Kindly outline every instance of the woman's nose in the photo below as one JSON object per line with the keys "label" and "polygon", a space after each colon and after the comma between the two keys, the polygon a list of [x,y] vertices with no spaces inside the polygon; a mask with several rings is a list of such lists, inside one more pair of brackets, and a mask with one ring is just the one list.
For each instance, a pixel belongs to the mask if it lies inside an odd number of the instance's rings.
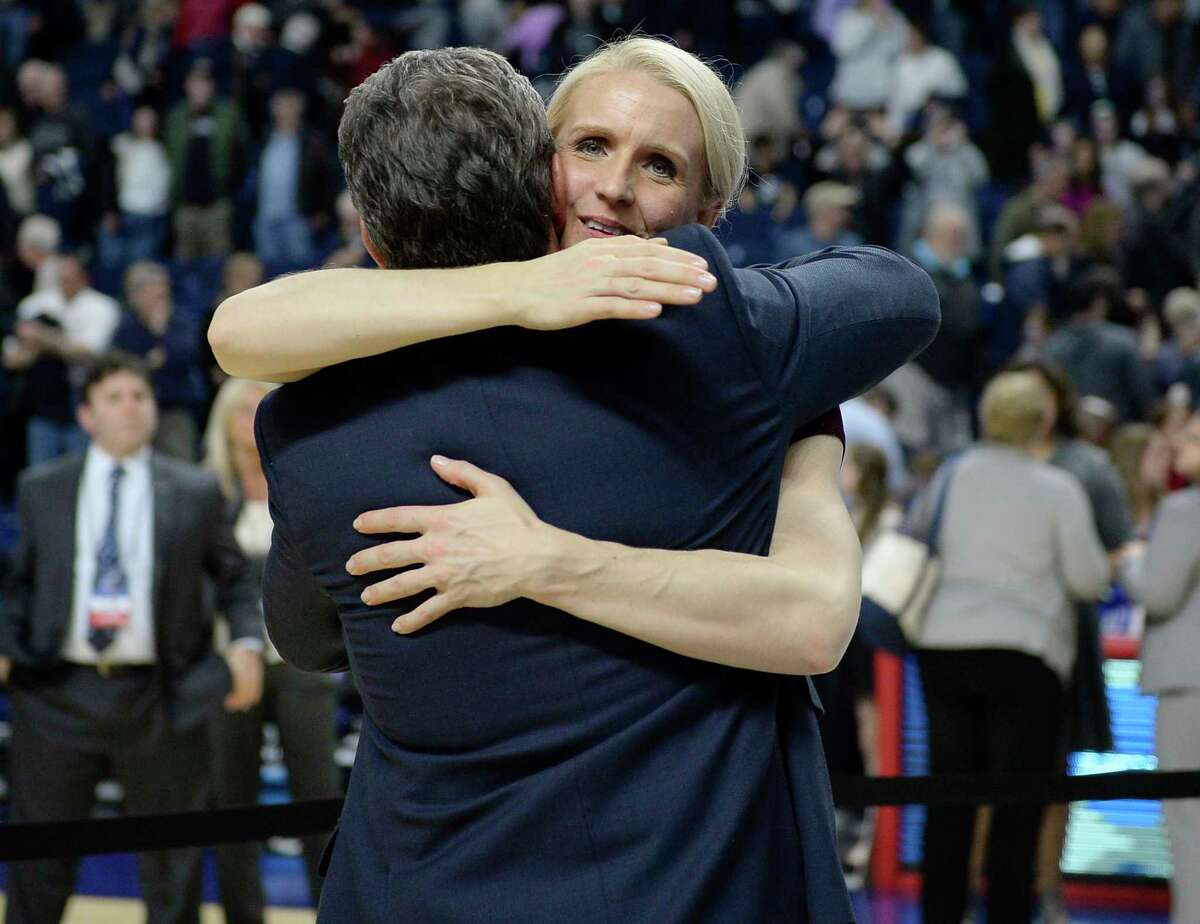
{"label": "woman's nose", "polygon": [[634,200],[633,185],[631,181],[630,171],[627,166],[616,163],[610,163],[603,172],[597,186],[597,194],[606,201],[626,205]]}

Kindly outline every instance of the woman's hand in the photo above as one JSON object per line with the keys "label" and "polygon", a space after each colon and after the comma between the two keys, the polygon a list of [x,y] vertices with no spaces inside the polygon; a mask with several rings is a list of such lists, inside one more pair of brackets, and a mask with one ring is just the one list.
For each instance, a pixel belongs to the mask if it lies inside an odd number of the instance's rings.
{"label": "woman's hand", "polygon": [[435,595],[393,622],[393,630],[404,635],[419,630],[454,609],[494,607],[525,595],[523,589],[527,577],[549,560],[553,530],[541,521],[508,482],[471,464],[434,455],[431,466],[441,479],[474,495],[473,499],[452,505],[395,507],[363,513],[353,523],[362,534],[417,534],[416,538],[385,543],[356,553],[347,563],[347,571],[353,575],[421,565],[365,588],[362,601],[373,606],[405,598],[429,589],[436,589]]}
{"label": "woman's hand", "polygon": [[600,319],[644,319],[659,316],[664,305],[693,305],[716,287],[717,279],[707,272],[707,262],[700,256],[667,245],[664,239],[647,240],[631,235],[611,238],[596,238],[528,262],[499,264],[492,267],[499,275],[494,288],[516,303],[516,324],[529,329],[550,330],[569,328]]}

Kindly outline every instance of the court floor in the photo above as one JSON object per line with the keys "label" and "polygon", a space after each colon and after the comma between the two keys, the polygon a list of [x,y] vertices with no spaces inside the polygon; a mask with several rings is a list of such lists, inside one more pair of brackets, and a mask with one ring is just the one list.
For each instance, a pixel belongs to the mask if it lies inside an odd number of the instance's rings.
{"label": "court floor", "polygon": [[[143,924],[141,904],[134,897],[138,893],[135,857],[127,853],[85,858],[81,866],[77,888],[79,893],[69,904],[64,924]],[[273,907],[268,911],[266,924],[315,924],[315,913],[308,906],[307,886],[299,857],[264,853],[262,866],[265,896]],[[859,924],[922,924],[918,905],[909,898],[861,891],[854,894],[855,909]],[[1070,924],[1167,924],[1166,914],[1138,913],[1114,910],[1071,909]],[[201,924],[223,924],[224,916],[215,902],[217,898],[211,852],[206,863],[205,906]],[[0,864],[0,878],[5,873],[4,864]],[[0,913],[5,906],[0,894]]]}

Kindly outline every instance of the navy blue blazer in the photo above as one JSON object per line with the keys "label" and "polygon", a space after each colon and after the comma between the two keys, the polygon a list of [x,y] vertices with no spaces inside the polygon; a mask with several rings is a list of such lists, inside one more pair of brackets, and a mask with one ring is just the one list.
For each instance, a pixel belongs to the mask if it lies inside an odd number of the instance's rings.
{"label": "navy blue blazer", "polygon": [[[700,304],[646,322],[608,322],[556,333],[503,329],[452,338],[330,368],[270,394],[258,414],[257,431],[276,526],[264,592],[270,633],[285,657],[306,668],[341,668],[341,634],[364,705],[364,724],[318,918],[326,924],[511,922],[555,924],[838,922],[853,920],[836,850],[830,792],[812,704],[791,678],[726,667],[681,656],[526,600],[484,610],[459,610],[410,637],[391,633],[393,619],[429,595],[369,609],[358,598],[369,580],[346,574],[346,559],[380,538],[357,535],[351,522],[361,511],[395,504],[450,504],[463,498],[429,469],[432,453],[463,458],[507,478],[544,521],[589,537],[644,547],[769,553],[785,453],[797,428],[877,382],[930,343],[939,323],[938,298],[927,274],[896,254],[869,246],[826,251],[773,268],[734,270],[711,233],[694,225],[668,234],[673,244],[705,256],[721,285]],[[295,606],[307,573],[334,600],[338,617],[323,624]]]}

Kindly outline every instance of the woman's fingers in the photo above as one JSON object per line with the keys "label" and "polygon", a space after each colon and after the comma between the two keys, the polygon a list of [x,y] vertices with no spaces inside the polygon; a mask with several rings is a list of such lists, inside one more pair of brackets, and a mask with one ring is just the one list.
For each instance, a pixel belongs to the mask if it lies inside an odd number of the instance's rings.
{"label": "woman's fingers", "polygon": [[707,261],[701,256],[680,248],[671,247],[665,238],[644,239],[635,235],[624,235],[618,237],[588,240],[576,246],[589,246],[598,253],[608,254],[623,258],[630,257],[650,257],[692,265],[703,269],[707,269]]}
{"label": "woman's fingers", "polygon": [[436,586],[431,567],[421,567],[400,574],[368,586],[361,594],[360,599],[370,607],[406,598]]}
{"label": "woman's fingers", "polygon": [[355,530],[363,534],[414,533],[423,533],[431,527],[431,519],[441,507],[399,506],[368,511],[358,516],[353,523]]}
{"label": "woman's fingers", "polygon": [[464,460],[453,460],[440,455],[434,455],[431,459],[431,465],[433,469],[443,481],[468,491],[476,497],[486,497],[503,496],[514,493],[512,487],[505,479],[484,470]]}
{"label": "woman's fingers", "polygon": [[456,608],[446,594],[438,594],[426,601],[416,608],[408,613],[396,618],[392,625],[392,630],[399,634],[409,634],[427,626]]}
{"label": "woman's fingers", "polygon": [[348,561],[346,567],[347,572],[353,575],[360,575],[380,570],[401,568],[424,561],[421,551],[420,540],[405,540],[380,544],[355,553]]}

